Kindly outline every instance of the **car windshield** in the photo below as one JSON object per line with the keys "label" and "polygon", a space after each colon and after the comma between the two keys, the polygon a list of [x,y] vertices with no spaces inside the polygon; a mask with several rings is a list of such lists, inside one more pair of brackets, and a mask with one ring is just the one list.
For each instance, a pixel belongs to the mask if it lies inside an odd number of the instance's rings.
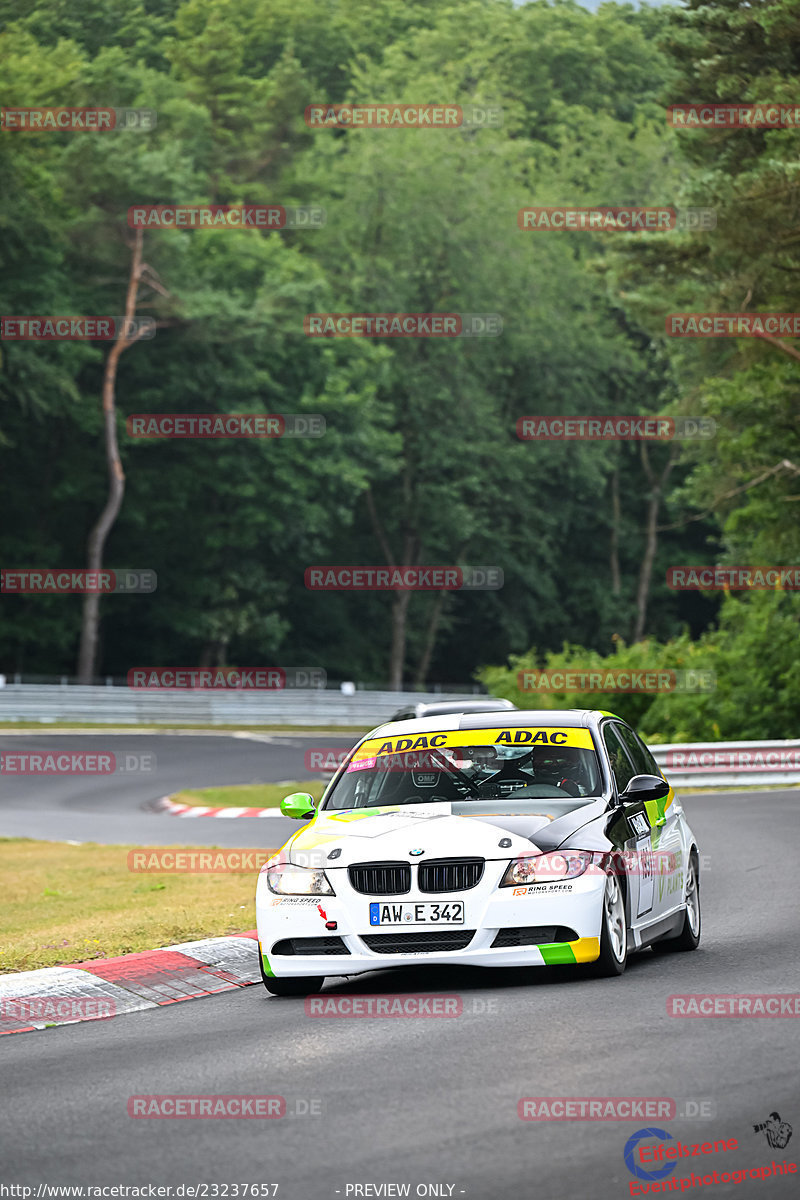
{"label": "car windshield", "polygon": [[515,802],[544,799],[567,802],[566,807],[575,807],[587,798],[602,795],[602,781],[596,753],[588,729],[505,729],[417,734],[371,739],[359,746],[326,796],[322,809],[333,810],[445,803],[458,805],[495,800],[513,800],[515,809],[527,807]]}

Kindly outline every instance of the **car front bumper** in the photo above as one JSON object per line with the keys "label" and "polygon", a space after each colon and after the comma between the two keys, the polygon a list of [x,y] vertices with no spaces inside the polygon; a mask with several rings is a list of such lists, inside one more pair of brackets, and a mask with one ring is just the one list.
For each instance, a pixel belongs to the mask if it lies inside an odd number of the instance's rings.
{"label": "car front bumper", "polygon": [[[498,888],[494,882],[451,894],[410,893],[400,896],[378,897],[358,894],[350,888],[341,871],[329,873],[337,895],[320,897],[278,897],[269,891],[263,871],[259,879],[256,901],[257,927],[264,971],[277,977],[348,975],[392,967],[453,964],[484,967],[521,967],[590,962],[598,958],[605,876],[599,872],[560,884],[542,884],[521,888]],[[369,922],[369,903],[378,900],[385,903],[464,902],[464,925],[405,924],[373,927]],[[407,935],[430,935],[443,931],[450,933],[474,931],[468,943],[456,949],[403,949],[398,953],[370,947],[365,938],[392,934],[399,946]],[[501,931],[506,931],[502,939],[507,941],[511,930],[536,931],[521,936],[537,938],[537,944],[493,945]],[[320,952],[319,942],[309,950],[302,940],[326,938],[339,953]],[[284,952],[294,939],[302,941],[293,954]]]}

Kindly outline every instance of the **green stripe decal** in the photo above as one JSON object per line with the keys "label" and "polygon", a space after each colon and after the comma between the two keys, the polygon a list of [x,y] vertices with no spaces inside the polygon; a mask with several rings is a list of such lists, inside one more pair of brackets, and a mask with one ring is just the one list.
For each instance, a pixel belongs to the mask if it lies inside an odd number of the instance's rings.
{"label": "green stripe decal", "polygon": [[546,965],[573,964],[577,961],[575,955],[569,942],[554,943],[539,945],[538,948]]}
{"label": "green stripe decal", "polygon": [[271,969],[267,955],[261,950],[261,957],[263,968],[265,974],[270,977],[274,977],[274,974]]}

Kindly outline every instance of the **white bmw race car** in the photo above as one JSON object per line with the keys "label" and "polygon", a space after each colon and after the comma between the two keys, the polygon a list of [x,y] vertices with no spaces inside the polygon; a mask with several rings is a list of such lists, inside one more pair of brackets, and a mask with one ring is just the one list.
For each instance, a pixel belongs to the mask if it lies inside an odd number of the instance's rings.
{"label": "white bmw race car", "polygon": [[601,711],[536,711],[458,714],[391,723],[372,731],[353,749],[328,786],[317,810],[310,795],[298,792],[282,801],[283,814],[308,821],[260,871],[256,900],[261,973],[266,989],[277,995],[305,995],[319,990],[326,976],[347,976],[387,967],[452,964],[510,968],[594,963],[597,974],[621,975],[629,953],[650,947],[657,953],[695,949],[700,939],[699,855],[680,802],[639,736],[619,718]]}

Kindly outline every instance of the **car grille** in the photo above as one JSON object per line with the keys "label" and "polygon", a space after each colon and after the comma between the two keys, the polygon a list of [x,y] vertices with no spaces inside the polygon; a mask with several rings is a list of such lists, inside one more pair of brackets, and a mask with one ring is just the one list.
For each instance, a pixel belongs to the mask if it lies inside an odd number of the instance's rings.
{"label": "car grille", "polygon": [[464,949],[472,941],[476,930],[449,930],[447,931],[429,931],[400,934],[379,934],[361,935],[362,939],[372,951],[387,954],[400,954],[412,952],[434,953]]}
{"label": "car grille", "polygon": [[339,936],[324,937],[292,938],[280,940],[273,945],[271,953],[277,955],[349,955],[350,951]]}
{"label": "car grille", "polygon": [[535,926],[531,927],[512,927],[499,930],[494,939],[491,948],[506,947],[506,948],[577,940],[577,935],[574,930],[567,927],[555,926]]}
{"label": "car grille", "polygon": [[411,885],[411,869],[409,864],[401,862],[387,862],[383,863],[368,863],[354,864],[349,867],[349,875],[351,886],[359,893],[371,895],[397,895],[409,892]]}
{"label": "car grille", "polygon": [[418,885],[420,891],[428,893],[441,893],[468,890],[476,886],[483,875],[485,860],[481,858],[452,859],[431,860],[420,864],[418,870]]}

